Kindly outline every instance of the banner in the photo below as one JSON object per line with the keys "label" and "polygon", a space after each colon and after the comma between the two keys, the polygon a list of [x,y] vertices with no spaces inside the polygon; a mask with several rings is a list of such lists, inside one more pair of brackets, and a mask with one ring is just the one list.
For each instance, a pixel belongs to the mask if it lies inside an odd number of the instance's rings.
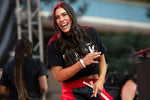
{"label": "banner", "polygon": [[0,68],[3,68],[12,57],[10,54],[10,52],[14,51],[15,46],[17,38],[17,25],[15,11],[16,5],[16,1],[14,0],[0,0]]}

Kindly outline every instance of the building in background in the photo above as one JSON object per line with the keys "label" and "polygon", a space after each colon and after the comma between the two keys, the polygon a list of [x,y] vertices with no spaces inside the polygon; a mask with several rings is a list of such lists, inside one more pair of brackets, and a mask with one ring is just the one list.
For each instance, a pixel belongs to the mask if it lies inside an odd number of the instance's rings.
{"label": "building in background", "polygon": [[[85,25],[90,25],[94,26],[97,30],[104,32],[114,31],[115,32],[121,33],[127,31],[125,32],[138,33],[149,34],[150,32],[150,19],[147,14],[148,14],[148,9],[150,9],[150,3],[146,2],[139,2],[136,0],[127,0],[92,0],[92,3],[91,0],[76,0],[76,2],[70,5],[75,9],[75,10],[78,14],[79,10],[84,11],[84,13],[78,17],[78,20],[80,24]],[[45,4],[40,4],[43,10],[42,14],[43,18],[44,18],[43,23],[44,28],[48,28],[52,26],[52,20],[51,20],[47,17],[51,16],[53,7],[57,2],[58,1],[51,3],[46,6],[42,6]]]}

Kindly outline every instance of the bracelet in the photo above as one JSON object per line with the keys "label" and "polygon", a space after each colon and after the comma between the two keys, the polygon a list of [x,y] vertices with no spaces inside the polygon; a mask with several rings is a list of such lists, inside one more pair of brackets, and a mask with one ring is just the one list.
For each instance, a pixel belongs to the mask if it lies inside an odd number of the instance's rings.
{"label": "bracelet", "polygon": [[82,63],[83,68],[86,68],[86,66],[83,60],[84,59],[80,59],[81,65]]}

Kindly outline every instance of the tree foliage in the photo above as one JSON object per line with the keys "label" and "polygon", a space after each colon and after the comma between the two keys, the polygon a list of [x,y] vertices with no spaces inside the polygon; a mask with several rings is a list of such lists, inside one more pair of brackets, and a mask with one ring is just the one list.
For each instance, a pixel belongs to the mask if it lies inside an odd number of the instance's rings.
{"label": "tree foliage", "polygon": [[142,50],[146,48],[150,47],[150,35],[146,36],[141,34],[132,34],[128,33],[120,34],[109,33],[103,36],[102,35],[102,40],[107,48],[108,50],[109,51],[105,54],[108,65],[108,72],[113,72],[115,71],[128,74],[135,73],[134,63],[140,59],[135,58],[134,55],[135,52]]}

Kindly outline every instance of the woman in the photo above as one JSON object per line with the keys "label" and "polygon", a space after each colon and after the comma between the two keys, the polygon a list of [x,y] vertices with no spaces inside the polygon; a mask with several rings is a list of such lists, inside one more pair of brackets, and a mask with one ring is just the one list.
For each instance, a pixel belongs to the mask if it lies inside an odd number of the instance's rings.
{"label": "woman", "polygon": [[9,97],[10,99],[11,100],[41,100],[41,97],[46,94],[48,86],[47,87],[47,82],[46,71],[44,67],[44,64],[37,59],[33,59],[32,56],[32,45],[30,41],[26,39],[21,39],[17,41],[17,42],[15,54],[15,59],[13,60],[5,66],[3,72],[2,77],[0,83],[0,95],[5,97]]}
{"label": "woman", "polygon": [[[48,67],[50,67],[57,81],[62,82],[62,91],[61,100],[90,100],[88,99],[96,100],[100,100],[100,96],[96,94],[98,94],[98,92],[102,92],[103,90],[103,85],[105,81],[105,77],[107,69],[104,54],[107,51],[102,42],[97,31],[94,28],[86,26],[80,26],[77,22],[77,18],[76,14],[70,5],[64,2],[57,3],[53,10],[53,22],[56,33],[49,41],[48,46],[47,44],[47,49]],[[92,88],[87,86],[86,83],[92,85],[93,89]]]}

